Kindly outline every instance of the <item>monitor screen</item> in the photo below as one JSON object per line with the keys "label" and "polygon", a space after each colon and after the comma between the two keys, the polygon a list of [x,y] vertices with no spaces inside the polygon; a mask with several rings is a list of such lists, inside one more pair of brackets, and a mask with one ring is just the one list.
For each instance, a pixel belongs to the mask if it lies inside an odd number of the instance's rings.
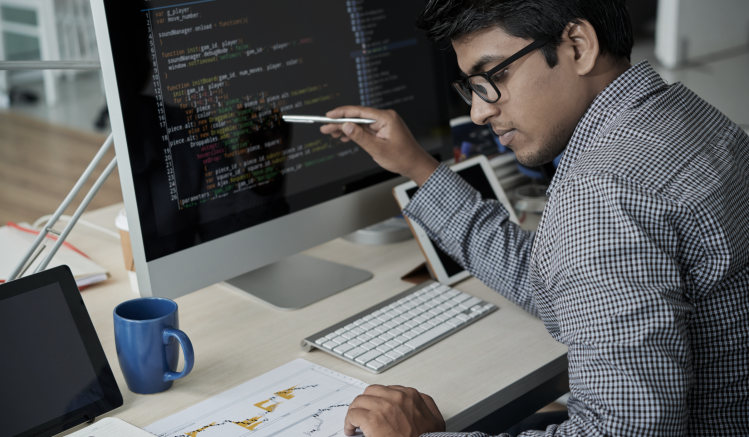
{"label": "monitor screen", "polygon": [[444,59],[412,25],[425,3],[394,0],[275,1],[217,0],[186,1],[170,0],[129,1],[105,0],[106,15],[146,260],[151,261],[374,185],[395,175],[384,171],[359,147],[319,133],[320,124],[293,124],[282,122],[281,114],[323,115],[329,110],[342,105],[361,105],[398,111],[423,147],[443,160],[450,155],[448,115],[446,108],[447,80],[442,75]]}

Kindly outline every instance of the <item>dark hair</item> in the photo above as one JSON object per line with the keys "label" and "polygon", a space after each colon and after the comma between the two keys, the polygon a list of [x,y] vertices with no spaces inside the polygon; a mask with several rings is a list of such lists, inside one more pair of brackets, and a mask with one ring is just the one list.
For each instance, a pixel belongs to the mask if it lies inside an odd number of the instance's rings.
{"label": "dark hair", "polygon": [[510,35],[530,40],[544,39],[549,43],[541,49],[549,66],[554,67],[558,61],[556,51],[561,39],[562,33],[569,23],[578,23],[581,18],[591,23],[597,34],[601,55],[609,54],[618,59],[626,58],[629,62],[633,43],[632,26],[625,0],[430,0],[416,22],[416,27],[424,32],[427,37],[434,41],[455,40],[466,34],[482,29],[498,26]]}

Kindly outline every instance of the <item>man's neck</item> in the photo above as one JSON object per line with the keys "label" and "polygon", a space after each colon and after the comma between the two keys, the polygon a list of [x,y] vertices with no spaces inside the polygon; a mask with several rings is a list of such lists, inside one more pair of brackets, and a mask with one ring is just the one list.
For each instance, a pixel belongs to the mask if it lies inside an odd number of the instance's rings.
{"label": "man's neck", "polygon": [[606,56],[599,56],[595,66],[592,71],[585,76],[589,81],[589,106],[597,96],[609,85],[631,67],[629,61],[625,60],[616,60]]}

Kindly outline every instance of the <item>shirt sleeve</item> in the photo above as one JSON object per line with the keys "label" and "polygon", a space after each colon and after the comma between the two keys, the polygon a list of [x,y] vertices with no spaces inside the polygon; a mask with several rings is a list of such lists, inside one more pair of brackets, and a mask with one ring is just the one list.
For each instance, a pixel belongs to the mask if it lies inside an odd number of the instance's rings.
{"label": "shirt sleeve", "polygon": [[440,165],[410,201],[404,211],[405,215],[424,229],[434,242],[468,271],[484,283],[532,314],[538,315],[528,279],[530,256],[535,233],[523,230],[509,220],[509,214],[499,201],[483,200],[478,192],[459,176],[444,165]]}
{"label": "shirt sleeve", "polygon": [[[628,181],[611,176],[598,177],[580,177],[553,196],[546,226],[537,237],[540,277],[545,278],[543,291],[536,296],[540,311],[552,336],[568,346],[569,374],[572,395],[568,403],[569,420],[546,429],[520,434],[557,437],[658,435],[675,437],[688,434],[688,392],[694,380],[688,330],[694,310],[685,290],[689,282],[680,270],[679,258],[680,225],[690,213],[684,207]],[[438,437],[457,436],[484,437],[479,433],[440,433]]]}

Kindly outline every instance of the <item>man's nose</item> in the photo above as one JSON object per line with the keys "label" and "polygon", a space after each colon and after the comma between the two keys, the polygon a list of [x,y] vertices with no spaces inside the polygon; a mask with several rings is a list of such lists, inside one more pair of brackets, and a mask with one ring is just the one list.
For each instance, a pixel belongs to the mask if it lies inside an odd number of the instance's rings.
{"label": "man's nose", "polygon": [[488,103],[483,100],[474,93],[472,95],[472,102],[470,114],[473,122],[478,125],[484,125],[488,123],[490,119],[500,114],[501,111],[497,103]]}

